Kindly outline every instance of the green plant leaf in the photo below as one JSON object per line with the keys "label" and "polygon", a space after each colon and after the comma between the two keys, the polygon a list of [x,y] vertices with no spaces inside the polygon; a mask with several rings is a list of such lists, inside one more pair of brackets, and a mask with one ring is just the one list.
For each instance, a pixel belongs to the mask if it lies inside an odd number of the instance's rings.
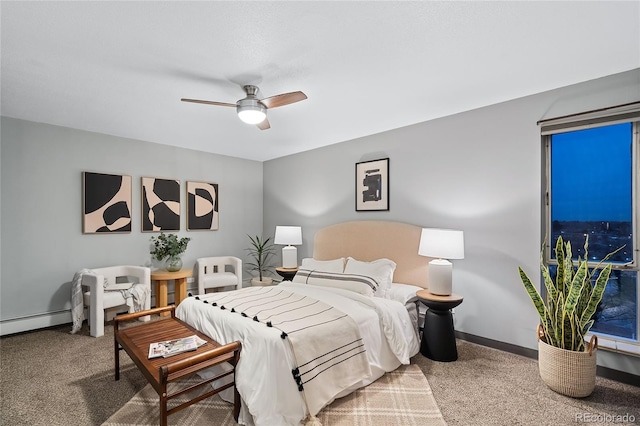
{"label": "green plant leaf", "polygon": [[584,329],[584,326],[589,322],[602,298],[611,272],[611,264],[608,264],[600,273],[593,288],[587,305],[580,318],[580,323]]}

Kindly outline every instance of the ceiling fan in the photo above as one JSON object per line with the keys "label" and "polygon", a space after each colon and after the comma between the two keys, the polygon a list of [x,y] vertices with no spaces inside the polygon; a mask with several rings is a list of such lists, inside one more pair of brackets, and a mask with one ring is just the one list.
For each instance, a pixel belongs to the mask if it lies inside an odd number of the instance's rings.
{"label": "ceiling fan", "polygon": [[253,85],[245,85],[243,88],[247,95],[245,98],[238,100],[235,104],[213,101],[202,100],[182,98],[180,101],[230,107],[235,107],[238,115],[241,120],[248,124],[256,124],[259,129],[266,130],[270,128],[269,122],[266,116],[267,109],[274,108],[287,105],[307,99],[307,97],[302,91],[291,92],[277,95],[262,99],[258,99],[257,95],[259,88]]}

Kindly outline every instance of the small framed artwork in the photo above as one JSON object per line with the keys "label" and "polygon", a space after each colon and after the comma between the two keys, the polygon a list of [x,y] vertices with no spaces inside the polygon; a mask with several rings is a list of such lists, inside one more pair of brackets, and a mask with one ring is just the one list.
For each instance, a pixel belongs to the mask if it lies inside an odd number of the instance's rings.
{"label": "small framed artwork", "polygon": [[203,182],[187,181],[187,230],[218,230],[219,224],[218,187],[217,183],[207,183]]}
{"label": "small framed artwork", "polygon": [[132,219],[131,211],[132,197],[132,176],[86,172],[82,172],[82,179],[83,195],[82,199],[83,209],[83,233],[87,234],[102,233],[131,233]]}
{"label": "small framed artwork", "polygon": [[389,158],[376,160],[356,163],[356,185],[355,189],[356,205],[356,211],[389,211]]}
{"label": "small framed artwork", "polygon": [[178,180],[147,177],[141,177],[142,195],[142,232],[167,231],[178,231],[180,228],[180,181]]}

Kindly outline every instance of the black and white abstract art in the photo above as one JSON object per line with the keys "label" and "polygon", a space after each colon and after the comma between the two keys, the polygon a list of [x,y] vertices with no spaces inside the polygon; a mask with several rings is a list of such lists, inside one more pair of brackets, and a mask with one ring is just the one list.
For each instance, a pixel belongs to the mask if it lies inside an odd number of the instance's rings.
{"label": "black and white abstract art", "polygon": [[178,180],[147,177],[142,177],[142,232],[163,231],[178,231],[180,228],[180,181]]}
{"label": "black and white abstract art", "polygon": [[131,212],[132,196],[132,181],[131,176],[88,172],[83,172],[83,233],[87,234],[100,233],[124,233],[131,232],[132,220]]}
{"label": "black and white abstract art", "polygon": [[356,211],[385,211],[389,210],[389,158],[356,163],[356,182],[355,199]]}
{"label": "black and white abstract art", "polygon": [[201,182],[187,181],[187,230],[218,230],[219,224],[218,184]]}

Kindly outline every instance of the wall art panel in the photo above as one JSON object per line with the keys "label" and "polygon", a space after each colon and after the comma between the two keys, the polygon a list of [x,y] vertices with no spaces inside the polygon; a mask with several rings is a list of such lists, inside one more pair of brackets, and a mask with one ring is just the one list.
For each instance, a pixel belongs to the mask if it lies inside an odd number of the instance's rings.
{"label": "wall art panel", "polygon": [[142,177],[142,232],[165,231],[178,231],[180,228],[180,181],[178,180],[147,177]]}
{"label": "wall art panel", "polygon": [[187,230],[218,230],[219,226],[218,184],[201,182],[187,181]]}
{"label": "wall art panel", "polygon": [[126,233],[131,232],[132,220],[131,210],[132,198],[132,176],[87,172],[82,172],[83,190],[83,233],[87,234],[100,233]]}

